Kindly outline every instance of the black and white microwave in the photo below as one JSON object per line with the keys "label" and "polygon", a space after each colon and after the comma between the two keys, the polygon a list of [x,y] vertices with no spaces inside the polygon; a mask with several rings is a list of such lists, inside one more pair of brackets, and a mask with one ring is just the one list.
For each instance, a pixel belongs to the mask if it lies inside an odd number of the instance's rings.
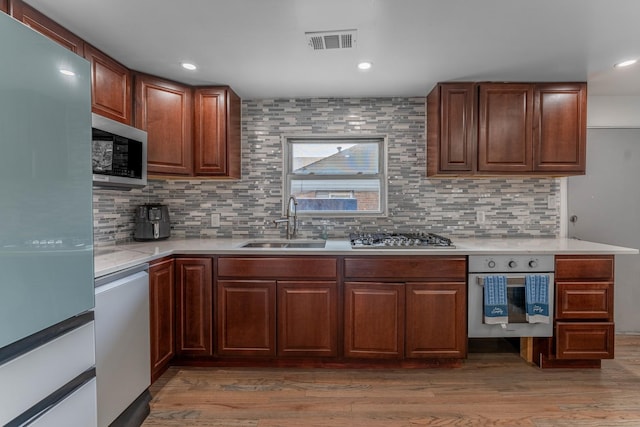
{"label": "black and white microwave", "polygon": [[94,187],[103,187],[121,189],[141,188],[147,185],[147,132],[92,113],[92,159],[93,181]]}

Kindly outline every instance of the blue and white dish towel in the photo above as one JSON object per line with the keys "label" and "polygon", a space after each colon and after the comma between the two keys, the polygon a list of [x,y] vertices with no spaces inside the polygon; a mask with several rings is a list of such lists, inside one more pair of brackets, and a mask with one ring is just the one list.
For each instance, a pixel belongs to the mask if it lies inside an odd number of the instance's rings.
{"label": "blue and white dish towel", "polygon": [[549,309],[549,277],[546,275],[527,275],[525,279],[526,318],[529,323],[544,323],[548,324],[550,322]]}
{"label": "blue and white dish towel", "polygon": [[507,280],[505,276],[495,275],[493,276],[486,276],[484,279],[484,324],[508,324]]}

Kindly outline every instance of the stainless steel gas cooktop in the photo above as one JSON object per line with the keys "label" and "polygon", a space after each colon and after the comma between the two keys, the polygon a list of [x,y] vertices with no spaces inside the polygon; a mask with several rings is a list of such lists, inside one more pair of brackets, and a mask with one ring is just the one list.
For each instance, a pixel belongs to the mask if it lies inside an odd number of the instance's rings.
{"label": "stainless steel gas cooktop", "polygon": [[455,248],[455,247],[450,239],[433,233],[414,233],[382,232],[366,233],[350,233],[349,236],[351,247],[355,249],[380,248],[415,249]]}

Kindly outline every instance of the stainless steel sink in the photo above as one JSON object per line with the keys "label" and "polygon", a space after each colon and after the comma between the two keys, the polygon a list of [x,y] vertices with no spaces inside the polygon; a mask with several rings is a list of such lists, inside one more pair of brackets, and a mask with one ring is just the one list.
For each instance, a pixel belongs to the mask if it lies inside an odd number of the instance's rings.
{"label": "stainless steel sink", "polygon": [[315,242],[291,242],[289,243],[284,247],[289,248],[324,248],[326,242],[324,241],[319,241]]}
{"label": "stainless steel sink", "polygon": [[247,242],[240,247],[245,248],[324,248],[326,241],[298,241],[300,242],[292,241],[258,241],[256,242]]}

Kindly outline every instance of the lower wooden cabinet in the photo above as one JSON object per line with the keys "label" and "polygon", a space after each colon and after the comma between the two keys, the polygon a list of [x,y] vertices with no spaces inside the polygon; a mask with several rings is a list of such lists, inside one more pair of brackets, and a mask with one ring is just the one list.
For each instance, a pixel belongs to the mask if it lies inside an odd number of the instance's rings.
{"label": "lower wooden cabinet", "polygon": [[557,255],[555,265],[555,325],[553,338],[533,338],[533,361],[543,367],[599,367],[601,359],[610,359],[614,357],[615,347],[614,300],[614,255]]}
{"label": "lower wooden cabinet", "polygon": [[276,352],[275,342],[276,312],[276,282],[272,280],[218,280],[217,287],[217,354],[224,356],[275,356]]}
{"label": "lower wooden cabinet", "polygon": [[466,320],[466,286],[464,282],[438,283],[394,283],[374,282],[362,283],[346,282],[345,289],[345,356],[361,358],[465,358],[467,351]]}
{"label": "lower wooden cabinet", "polygon": [[0,0],[0,11],[6,13],[8,13],[8,0]]}
{"label": "lower wooden cabinet", "polygon": [[277,356],[320,357],[336,357],[338,353],[337,344],[338,318],[337,303],[337,281],[277,281]]}
{"label": "lower wooden cabinet", "polygon": [[609,359],[614,357],[615,327],[613,322],[614,280],[614,256],[579,255],[571,256],[556,256],[556,295],[555,358],[562,360],[572,359],[576,360]]}
{"label": "lower wooden cabinet", "polygon": [[406,283],[406,335],[405,358],[466,358],[467,350],[466,311],[467,309],[466,282],[436,282],[432,283]]}
{"label": "lower wooden cabinet", "polygon": [[467,353],[466,318],[466,257],[434,257],[377,257],[345,258],[344,273],[347,278],[354,279],[346,282],[344,288],[344,357],[397,359],[438,358],[465,358]]}
{"label": "lower wooden cabinet", "polygon": [[345,357],[366,358],[385,358],[399,359],[404,357],[405,288],[403,283],[347,282],[345,286],[344,353]]}
{"label": "lower wooden cabinet", "polygon": [[179,257],[175,259],[176,275],[176,356],[213,356],[212,299],[213,264],[211,258],[197,258]]}
{"label": "lower wooden cabinet", "polygon": [[610,359],[614,358],[615,330],[613,322],[576,323],[564,322],[557,322],[555,339],[556,343],[556,359]]}
{"label": "lower wooden cabinet", "polygon": [[217,354],[221,356],[278,357],[338,357],[338,301],[337,262],[335,257],[303,256],[237,257],[220,257],[218,261],[217,302]]}
{"label": "lower wooden cabinet", "polygon": [[150,343],[151,365],[151,381],[153,382],[164,372],[175,353],[175,307],[174,262],[173,258],[152,264],[149,269],[150,299]]}
{"label": "lower wooden cabinet", "polygon": [[556,320],[604,320],[613,322],[613,306],[614,302],[613,287],[613,282],[586,282],[582,281],[578,282],[566,282],[562,281],[557,283],[556,291],[557,295]]}
{"label": "lower wooden cabinet", "polygon": [[248,356],[333,357],[337,356],[337,281],[219,280],[217,286],[217,354],[223,356]]}

